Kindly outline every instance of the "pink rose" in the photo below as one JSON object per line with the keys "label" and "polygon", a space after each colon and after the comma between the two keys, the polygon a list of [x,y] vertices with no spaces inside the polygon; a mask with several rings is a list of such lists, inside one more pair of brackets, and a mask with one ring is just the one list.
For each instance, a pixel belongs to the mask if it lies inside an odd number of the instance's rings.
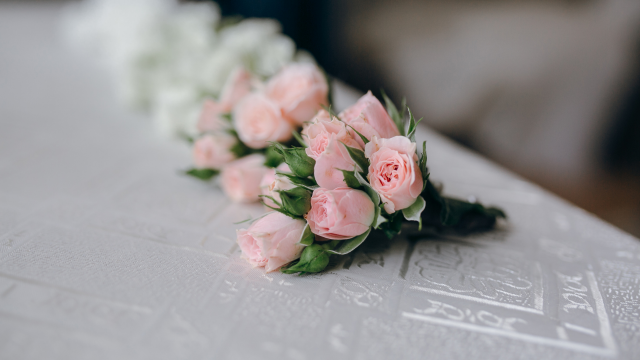
{"label": "pink rose", "polygon": [[251,90],[252,77],[250,73],[242,67],[237,67],[230,75],[227,79],[223,88],[218,102],[209,99],[204,102],[197,126],[198,130],[202,132],[208,132],[221,130],[227,125],[221,115],[231,112],[236,103],[245,96],[249,94]]}
{"label": "pink rose", "polygon": [[413,204],[422,191],[423,185],[422,174],[417,163],[416,144],[411,142],[407,137],[397,136],[389,139],[379,139],[375,137],[365,146],[365,155],[370,161],[368,179],[372,187],[380,196],[387,213],[391,214],[397,211],[408,207]]}
{"label": "pink rose", "polygon": [[219,169],[225,164],[235,159],[235,155],[230,150],[237,142],[237,138],[225,133],[218,133],[214,134],[208,134],[203,136],[196,141],[193,148],[193,157],[196,168]]}
{"label": "pink rose", "polygon": [[317,118],[312,122],[306,125],[302,132],[302,134],[309,146],[304,150],[308,156],[317,161],[314,167],[314,176],[319,186],[328,189],[334,189],[338,187],[346,187],[343,173],[339,170],[354,170],[355,163],[351,158],[345,146],[356,148],[362,150],[361,145],[354,139],[353,134],[349,130],[344,123],[334,118],[330,120],[321,112]]}
{"label": "pink rose", "polygon": [[[339,114],[340,119],[350,125],[369,140],[374,136],[381,138],[389,138],[400,135],[398,128],[390,117],[385,109],[378,99],[370,91],[360,98],[356,103]],[[358,137],[355,139],[364,147],[364,142]]]}
{"label": "pink rose", "polygon": [[324,152],[329,142],[330,135],[335,134],[337,139],[349,146],[363,149],[353,137],[355,134],[347,128],[344,122],[340,121],[335,118],[331,119],[327,111],[321,110],[316,116],[313,121],[305,125],[302,131],[302,135],[308,146],[305,150],[306,154],[316,161]]}
{"label": "pink rose", "polygon": [[217,102],[210,99],[204,101],[197,125],[196,124],[197,129],[201,132],[212,132],[221,130],[225,128],[225,121],[221,117],[224,111],[221,105]]}
{"label": "pink rose", "polygon": [[246,96],[236,105],[233,111],[235,127],[239,137],[246,146],[257,149],[266,148],[271,141],[278,142],[285,142],[292,138],[292,125],[282,117],[282,111],[278,105],[262,93],[257,92]]}
{"label": "pink rose", "polygon": [[233,70],[225,82],[220,95],[219,101],[224,112],[230,112],[237,103],[245,96],[251,92],[253,79],[252,75],[244,67],[240,66]]}
{"label": "pink rose", "polygon": [[317,119],[325,121],[331,121],[334,117],[329,114],[329,112],[323,109],[320,109],[313,117],[314,121],[315,120]]}
{"label": "pink rose", "polygon": [[267,215],[254,223],[247,229],[242,229],[237,231],[237,242],[242,252],[242,256],[255,267],[265,267],[266,273],[277,270],[284,265],[299,258],[304,246],[298,243],[305,227],[305,221],[293,219],[276,211]]}
{"label": "pink rose", "polygon": [[263,164],[265,160],[264,156],[259,154],[248,155],[226,165],[223,169],[221,175],[221,186],[228,197],[237,202],[250,202],[257,201],[261,193],[260,188],[260,182],[267,169]]}
{"label": "pink rose", "polygon": [[[290,167],[285,163],[281,163],[276,169],[272,168],[268,169],[262,179],[260,185],[262,195],[267,195],[272,197],[278,201],[280,201],[280,194],[276,191],[283,190],[288,190],[295,187],[286,176],[278,175],[276,174],[276,170],[283,172],[290,172]],[[278,207],[270,198],[261,198],[266,205],[273,207]]]}
{"label": "pink rose", "polygon": [[328,105],[328,87],[327,82],[324,76],[314,64],[304,63],[297,63],[285,66],[281,71],[269,80],[266,86],[266,94],[277,103],[281,106],[284,116],[290,121],[297,124],[301,124],[310,120],[317,111],[323,107],[320,105]]}
{"label": "pink rose", "polygon": [[375,210],[373,202],[365,192],[349,188],[338,188],[333,190],[329,190],[322,188],[317,188],[313,193],[311,200],[311,209],[306,216],[307,221],[313,233],[322,237],[335,240],[343,240],[352,238],[362,234],[368,230],[374,220]]}

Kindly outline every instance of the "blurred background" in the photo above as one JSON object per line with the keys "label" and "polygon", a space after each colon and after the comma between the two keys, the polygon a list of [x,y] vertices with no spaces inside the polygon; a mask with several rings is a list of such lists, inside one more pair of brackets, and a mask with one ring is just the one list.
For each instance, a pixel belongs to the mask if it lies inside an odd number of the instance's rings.
{"label": "blurred background", "polygon": [[284,33],[292,37],[299,47],[308,50],[329,73],[362,91],[370,89],[379,96],[381,86],[397,103],[405,95],[413,112],[431,127],[570,201],[633,234],[640,235],[640,0],[433,0],[425,1],[399,0],[347,0],[307,1],[281,0],[219,0],[223,16],[270,17],[281,21]]}
{"label": "blurred background", "polygon": [[[223,16],[276,18],[282,24],[283,32],[294,40],[298,47],[309,51],[329,74],[364,92],[370,89],[379,96],[381,87],[398,103],[405,95],[413,112],[431,127],[524,177],[631,233],[640,236],[640,0],[334,0],[314,1],[278,0],[217,0]],[[51,3],[56,0],[41,0],[40,3]]]}

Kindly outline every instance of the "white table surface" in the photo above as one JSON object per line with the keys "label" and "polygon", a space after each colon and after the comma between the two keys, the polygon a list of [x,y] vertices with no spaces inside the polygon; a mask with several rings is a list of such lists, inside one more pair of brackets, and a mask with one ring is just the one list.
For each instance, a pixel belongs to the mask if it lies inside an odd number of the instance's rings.
{"label": "white table surface", "polygon": [[[386,244],[371,242],[320,275],[302,277],[264,273],[241,260],[235,242],[235,222],[263,212],[260,206],[231,204],[216,187],[177,174],[190,163],[188,147],[156,137],[148,118],[128,112],[117,103],[106,72],[62,47],[58,31],[59,11],[56,5],[1,3],[0,8],[0,359],[511,359],[585,359],[608,358],[640,358],[640,241],[422,127],[417,138],[427,140],[431,177],[445,183],[445,193],[462,197],[475,196],[483,202],[503,207],[510,217],[508,225],[497,231],[467,238],[432,238],[416,241],[399,238]],[[337,99],[347,104],[351,99],[342,87]]]}

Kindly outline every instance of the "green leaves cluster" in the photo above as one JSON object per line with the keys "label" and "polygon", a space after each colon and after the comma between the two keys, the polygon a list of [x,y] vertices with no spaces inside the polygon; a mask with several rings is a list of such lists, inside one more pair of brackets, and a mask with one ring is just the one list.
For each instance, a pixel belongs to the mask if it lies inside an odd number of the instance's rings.
{"label": "green leaves cluster", "polygon": [[[385,92],[381,88],[381,92],[389,115],[394,122],[399,131],[402,136],[406,136],[413,142],[415,142],[415,132],[417,128],[417,125],[421,122],[423,118],[416,120],[408,107],[406,102],[406,98],[402,99],[401,107],[401,111],[399,111],[391,99],[387,96]],[[409,114],[409,120],[408,129],[405,118],[407,111]]]}
{"label": "green leaves cluster", "polygon": [[261,195],[261,197],[269,198],[278,207],[273,207],[266,204],[264,205],[283,214],[295,219],[304,219],[304,215],[310,211],[311,207],[311,201],[312,191],[304,187],[298,186],[288,190],[278,190],[280,201],[277,200],[271,196],[265,195]]}
{"label": "green leaves cluster", "polygon": [[311,197],[314,189],[317,188],[317,184],[312,176],[315,161],[306,154],[304,148],[294,147],[290,147],[277,143],[273,143],[269,148],[272,158],[278,157],[284,161],[289,166],[291,173],[276,171],[276,175],[286,177],[296,187],[286,190],[276,190],[280,197],[279,201],[270,196],[261,196],[272,200],[277,207],[266,206],[274,210],[296,219],[303,219],[305,214],[309,212],[311,208]]}
{"label": "green leaves cluster", "polygon": [[315,160],[309,157],[306,153],[304,148],[300,147],[290,147],[288,148],[281,144],[277,143],[272,143],[273,150],[282,157],[289,167],[294,175],[303,178],[307,178],[313,176],[315,163]]}
{"label": "green leaves cluster", "polygon": [[466,233],[491,229],[495,224],[497,218],[506,218],[504,211],[495,207],[486,207],[479,203],[473,203],[458,199],[443,196],[437,188],[429,180],[422,194],[427,202],[427,210],[423,217],[423,221],[429,225],[439,229],[447,229],[447,228]]}

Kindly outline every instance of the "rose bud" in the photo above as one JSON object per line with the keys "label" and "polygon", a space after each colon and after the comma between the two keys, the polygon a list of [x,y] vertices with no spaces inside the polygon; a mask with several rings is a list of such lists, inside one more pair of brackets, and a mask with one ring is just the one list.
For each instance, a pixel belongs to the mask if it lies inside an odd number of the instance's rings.
{"label": "rose bud", "polygon": [[329,121],[325,119],[321,111],[317,118],[303,129],[302,134],[309,146],[304,150],[308,156],[316,160],[314,168],[314,176],[319,186],[328,189],[334,189],[338,187],[346,187],[343,173],[339,170],[346,170],[350,171],[354,170],[355,163],[351,158],[345,146],[356,148],[361,150],[363,149],[355,139],[352,132],[349,132],[345,124],[335,118]]}
{"label": "rose bud", "polygon": [[220,117],[224,112],[221,105],[217,102],[210,99],[206,99],[203,104],[198,121],[197,126],[198,131],[203,132],[212,132],[221,130],[225,128],[225,121]]}
{"label": "rose bud", "polygon": [[250,73],[242,67],[237,67],[230,75],[227,79],[223,88],[218,102],[211,100],[205,100],[197,125],[197,129],[201,132],[206,132],[217,131],[227,127],[225,120],[221,118],[221,115],[231,112],[236,103],[245,96],[249,94],[251,90],[252,77]]}
{"label": "rose bud", "polygon": [[[281,163],[277,168],[271,168],[267,170],[261,181],[260,186],[262,195],[267,195],[273,197],[276,201],[280,202],[280,197],[279,190],[288,190],[295,187],[287,177],[276,174],[276,170],[283,172],[290,172],[289,166],[285,163]],[[263,197],[262,199],[265,204],[272,207],[278,207],[271,199]]]}
{"label": "rose bud", "polygon": [[[401,135],[396,125],[390,117],[385,109],[378,99],[370,91],[360,98],[356,103],[339,114],[340,119],[350,125],[361,134],[370,140],[374,136],[381,138],[389,138]],[[364,142],[358,137],[355,139],[364,147]]]}
{"label": "rose bud", "polygon": [[221,175],[221,186],[228,197],[237,202],[250,202],[257,201],[261,193],[260,186],[260,182],[267,169],[263,164],[265,160],[264,155],[254,154],[239,159],[228,164],[223,169]]}
{"label": "rose bud", "polygon": [[242,142],[249,147],[256,149],[266,148],[270,142],[285,142],[292,138],[292,125],[283,118],[281,109],[276,103],[261,93],[253,93],[244,97],[235,107],[233,111],[233,116],[237,133]]}
{"label": "rose bud", "polygon": [[303,231],[306,225],[305,221],[291,218],[278,212],[272,212],[254,223],[247,229],[242,229],[237,231],[237,242],[242,252],[242,256],[255,267],[265,267],[266,273],[277,270],[284,265],[299,258],[304,246],[299,243]]}
{"label": "rose bud", "polygon": [[204,169],[219,169],[227,163],[235,159],[235,154],[229,150],[237,143],[237,138],[225,133],[218,133],[214,134],[208,134],[201,137],[194,143],[193,152],[194,163],[197,168]]}
{"label": "rose bud", "polygon": [[372,187],[380,196],[386,212],[390,214],[408,207],[412,205],[423,189],[423,180],[421,171],[417,163],[416,144],[411,142],[407,137],[397,136],[389,139],[379,139],[375,137],[365,146],[365,156],[371,161],[368,170],[368,179]]}
{"label": "rose bud", "polygon": [[362,234],[368,230],[374,220],[375,210],[373,202],[365,192],[349,188],[338,188],[333,190],[329,190],[322,188],[317,188],[313,193],[311,200],[311,209],[306,217],[310,227],[311,231],[315,234],[328,239],[337,240],[344,240],[352,238]]}
{"label": "rose bud", "polygon": [[279,104],[283,111],[284,117],[296,124],[301,124],[312,119],[316,112],[322,108],[322,105],[328,105],[328,85],[326,79],[316,65],[308,63],[295,63],[286,66],[277,74],[269,80],[266,86],[266,95]]}
{"label": "rose bud", "polygon": [[230,112],[233,108],[240,100],[251,92],[253,79],[252,75],[242,66],[236,67],[227,79],[220,94],[219,101],[224,112]]}
{"label": "rose bud", "polygon": [[306,247],[305,247],[300,256],[299,262],[283,271],[285,274],[304,273],[316,273],[324,270],[330,262],[330,254],[322,245],[315,243]]}

